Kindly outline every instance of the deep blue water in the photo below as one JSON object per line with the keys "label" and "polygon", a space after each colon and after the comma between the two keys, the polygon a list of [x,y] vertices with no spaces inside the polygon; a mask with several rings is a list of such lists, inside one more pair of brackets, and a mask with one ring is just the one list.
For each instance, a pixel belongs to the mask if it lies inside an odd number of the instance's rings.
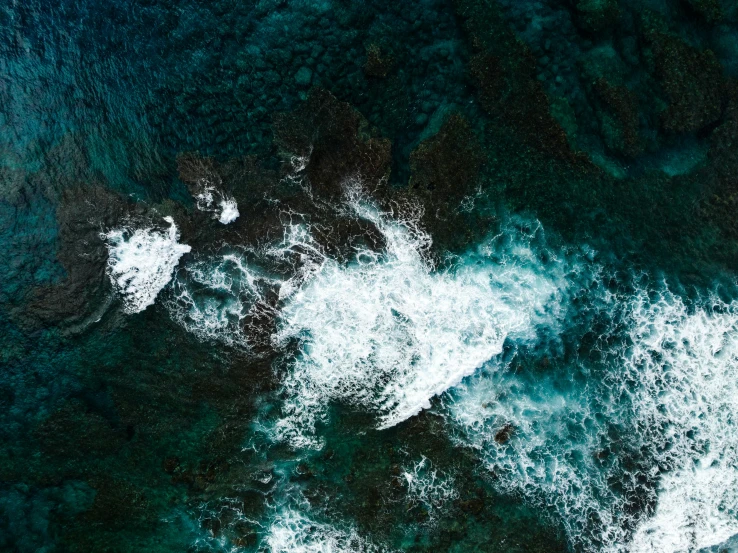
{"label": "deep blue water", "polygon": [[738,266],[738,7],[727,0],[442,0],[407,2],[331,0],[9,2],[0,6],[0,538],[0,550],[21,552],[248,551],[279,553],[371,551],[628,552],[734,551],[738,532],[738,298],[735,291]]}

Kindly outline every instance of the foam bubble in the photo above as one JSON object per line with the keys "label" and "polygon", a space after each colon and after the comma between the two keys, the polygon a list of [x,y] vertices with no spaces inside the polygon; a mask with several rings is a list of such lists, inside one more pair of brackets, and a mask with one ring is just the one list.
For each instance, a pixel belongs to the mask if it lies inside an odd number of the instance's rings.
{"label": "foam bubble", "polygon": [[289,441],[295,447],[320,447],[321,441],[315,437],[316,425],[326,417],[326,405],[334,400],[376,413],[379,429],[394,426],[430,406],[430,399],[455,385],[501,351],[506,338],[534,339],[538,327],[551,325],[562,316],[561,306],[570,265],[562,258],[536,251],[535,243],[543,238],[539,223],[515,221],[508,234],[492,238],[447,270],[434,272],[423,254],[430,240],[410,222],[399,222],[369,205],[357,201],[350,204],[356,215],[372,221],[384,236],[387,245],[386,252],[358,251],[354,262],[346,267],[326,257],[312,278],[290,297],[281,311],[275,341],[280,345],[297,338],[301,343],[300,353],[283,383],[285,396],[284,417],[276,426],[277,438]]}
{"label": "foam bubble", "polygon": [[169,282],[180,258],[191,250],[191,246],[178,243],[179,235],[176,225],[171,217],[163,217],[170,225],[166,232],[151,228],[131,230],[127,228],[114,229],[101,235],[107,246],[109,254],[107,271],[114,288],[122,296],[125,312],[134,313],[142,311],[153,304],[158,294]]}

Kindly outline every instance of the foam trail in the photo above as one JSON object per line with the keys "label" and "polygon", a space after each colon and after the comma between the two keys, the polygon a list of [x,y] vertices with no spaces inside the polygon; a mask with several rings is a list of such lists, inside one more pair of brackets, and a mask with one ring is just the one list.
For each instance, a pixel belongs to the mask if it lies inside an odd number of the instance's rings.
{"label": "foam trail", "polygon": [[452,387],[500,352],[506,339],[532,340],[540,327],[554,325],[562,316],[561,306],[566,292],[569,263],[550,254],[545,262],[534,244],[542,239],[540,224],[517,221],[527,231],[508,229],[513,236],[494,237],[444,272],[434,272],[423,254],[430,240],[409,222],[396,222],[370,205],[356,201],[350,204],[356,214],[374,223],[384,236],[387,246],[385,253],[359,251],[353,264],[346,266],[325,258],[314,276],[290,297],[281,311],[275,341],[280,345],[294,339],[301,340],[301,352],[284,381],[284,417],[276,426],[276,436],[296,447],[320,447],[321,441],[315,437],[316,425],[325,419],[327,404],[336,400],[377,414],[379,429],[394,426],[430,406],[430,399]]}
{"label": "foam trail", "polygon": [[[402,472],[401,476],[404,480],[407,488],[407,499],[411,505],[423,504],[429,514],[443,507],[447,502],[458,499],[459,495],[454,486],[454,480],[452,476],[433,468],[429,459],[423,456],[420,460],[414,463]],[[430,522],[435,522],[433,517]]]}
{"label": "foam trail", "polygon": [[136,313],[142,311],[154,303],[157,296],[170,280],[180,258],[191,250],[190,246],[178,243],[179,235],[176,225],[171,217],[163,217],[170,227],[166,232],[151,228],[147,229],[137,229],[132,232],[126,228],[114,229],[100,235],[106,244],[109,254],[107,271],[114,288],[122,296],[125,313]]}
{"label": "foam trail", "polygon": [[264,300],[267,290],[279,284],[248,263],[242,256],[234,253],[228,253],[219,256],[197,260],[187,265],[179,272],[173,287],[173,293],[166,303],[172,317],[187,330],[202,340],[217,340],[232,346],[251,347],[247,319],[268,313],[271,309]]}

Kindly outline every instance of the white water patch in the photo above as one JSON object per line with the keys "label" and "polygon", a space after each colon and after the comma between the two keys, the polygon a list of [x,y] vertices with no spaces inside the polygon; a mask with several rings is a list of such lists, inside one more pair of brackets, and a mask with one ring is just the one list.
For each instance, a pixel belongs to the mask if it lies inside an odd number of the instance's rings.
{"label": "white water patch", "polygon": [[[501,492],[524,497],[528,501],[553,514],[573,543],[587,551],[601,550],[592,544],[621,542],[628,538],[623,522],[618,518],[625,504],[621,496],[609,488],[608,478],[618,476],[618,466],[611,466],[597,458],[607,438],[607,426],[597,415],[599,407],[585,388],[557,382],[554,378],[543,376],[536,378],[515,374],[512,369],[494,361],[482,372],[457,388],[448,402],[451,424],[462,431],[461,443],[476,450],[487,469],[498,476],[494,482]],[[589,524],[590,520],[600,521],[593,529]],[[502,431],[510,437],[499,437]]]}
{"label": "white water patch", "polygon": [[186,265],[178,274],[173,287],[173,294],[167,301],[167,306],[173,319],[201,340],[216,340],[232,346],[251,347],[248,321],[267,314],[272,310],[264,300],[268,289],[277,285],[274,281],[249,265],[242,256],[232,253],[212,258],[201,259]]}
{"label": "white water patch", "polygon": [[[504,492],[519,494],[555,515],[577,550],[643,553],[672,553],[694,551],[720,543],[738,531],[738,305],[710,297],[690,307],[668,290],[658,293],[643,291],[631,297],[603,299],[602,308],[613,313],[620,308],[625,332],[607,331],[614,345],[604,348],[605,366],[592,369],[580,364],[568,367],[564,374],[533,377],[494,364],[458,388],[448,402],[451,423],[462,432],[459,441],[477,450],[486,466],[497,474],[496,485]],[[513,427],[509,440],[494,440],[507,423]],[[656,503],[654,512],[642,506]]]}
{"label": "white water patch", "polygon": [[291,221],[285,224],[282,240],[277,244],[266,249],[265,254],[269,258],[290,264],[294,270],[294,274],[280,284],[278,294],[280,300],[285,300],[294,294],[302,285],[316,274],[327,259],[320,246],[314,239],[310,231],[310,227],[303,223],[295,223]]}
{"label": "white water patch", "polygon": [[234,222],[240,216],[236,200],[222,192],[219,188],[208,179],[204,178],[199,181],[198,185],[200,192],[194,195],[197,208],[202,211],[214,213],[214,216],[224,225]]}
{"label": "white water patch", "polygon": [[321,447],[322,441],[316,437],[316,425],[326,420],[327,407],[333,400],[375,413],[379,429],[394,426],[430,406],[430,400],[458,383],[500,352],[506,339],[533,340],[541,327],[553,328],[562,317],[568,279],[576,270],[567,260],[533,244],[542,241],[542,231],[538,222],[513,221],[505,234],[494,237],[444,271],[433,271],[423,254],[431,240],[410,222],[399,222],[369,206],[356,201],[351,205],[357,215],[373,222],[386,239],[386,252],[358,251],[354,262],[347,266],[325,258],[313,277],[291,296],[281,311],[275,341],[279,345],[295,340],[300,342],[299,355],[283,381],[284,417],[276,424],[276,437],[298,447]]}
{"label": "white water patch", "polygon": [[109,253],[107,271],[116,292],[122,296],[125,313],[138,313],[153,304],[158,294],[168,283],[176,266],[183,255],[191,251],[191,246],[178,243],[179,235],[176,225],[171,217],[163,217],[170,227],[166,232],[151,228],[131,230],[127,228],[114,229],[100,235],[106,244]]}
{"label": "white water patch", "polygon": [[691,551],[716,545],[738,532],[738,302],[727,304],[712,296],[691,310],[677,297],[667,292],[662,294],[654,301],[643,293],[634,300],[630,335],[633,345],[621,356],[628,378],[640,378],[642,383],[634,395],[636,411],[643,426],[651,430],[652,451],[662,471],[654,516],[640,525],[635,535],[631,550],[638,553]]}
{"label": "white water patch", "polygon": [[735,467],[725,467],[720,464],[713,465],[710,459],[699,460],[694,466],[665,475],[659,488],[657,507],[653,517],[640,525],[629,548],[634,553],[686,552],[718,545],[738,532],[738,516],[736,499],[738,483],[738,472]]}
{"label": "white water patch", "polygon": [[342,530],[327,524],[314,521],[295,510],[286,510],[274,518],[269,528],[264,545],[259,549],[265,553],[381,553],[387,550],[372,543],[363,538],[352,528],[348,530]]}
{"label": "white water patch", "polygon": [[234,222],[240,215],[236,201],[232,198],[223,198],[219,205],[220,209],[219,222],[225,225]]}

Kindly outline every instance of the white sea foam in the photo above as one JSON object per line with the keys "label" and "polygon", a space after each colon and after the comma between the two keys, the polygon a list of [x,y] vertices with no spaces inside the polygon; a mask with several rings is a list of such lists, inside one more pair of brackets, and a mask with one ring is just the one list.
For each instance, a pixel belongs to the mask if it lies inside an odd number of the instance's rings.
{"label": "white sea foam", "polygon": [[[213,183],[208,178],[203,178],[198,182],[199,192],[194,195],[195,202],[199,210],[213,213],[216,218],[224,225],[234,222],[240,216],[236,200],[222,192],[217,185]],[[221,180],[218,178],[218,185]]]}
{"label": "white sea foam", "polygon": [[236,201],[232,198],[225,198],[221,200],[219,205],[220,209],[219,221],[223,224],[228,224],[234,222],[240,215]]}
{"label": "white sea foam", "polygon": [[108,273],[114,288],[121,295],[126,313],[134,313],[142,311],[153,304],[158,294],[168,283],[176,266],[183,255],[191,251],[191,246],[178,243],[179,236],[177,228],[171,217],[164,217],[170,228],[165,232],[153,228],[132,230],[126,227],[111,230],[100,235],[107,245],[109,255],[108,262]]}
{"label": "white sea foam", "polygon": [[696,550],[718,544],[738,532],[738,303],[727,304],[713,296],[691,310],[677,297],[667,292],[659,295],[655,301],[644,294],[635,298],[632,314],[633,325],[629,334],[634,345],[622,357],[628,376],[642,381],[634,396],[637,416],[650,431],[654,456],[665,473],[660,481],[655,514],[639,526],[630,549],[634,552],[679,552]]}
{"label": "white sea foam", "polygon": [[738,484],[738,471],[735,466],[726,467],[709,459],[699,459],[694,465],[667,475],[662,479],[659,489],[657,506],[653,517],[644,521],[638,528],[629,549],[634,553],[688,552],[717,545],[738,533],[738,506],[736,499]]}
{"label": "white sea foam", "polygon": [[[273,341],[279,348],[298,342],[298,354],[283,373],[282,417],[273,429],[273,436],[296,447],[321,447],[318,425],[326,420],[328,407],[333,401],[375,414],[379,428],[392,426],[428,407],[432,397],[443,394],[444,409],[457,441],[477,451],[482,462],[497,475],[495,486],[539,506],[559,522],[576,550],[638,553],[691,551],[711,547],[738,533],[738,305],[710,297],[688,304],[664,287],[649,287],[628,296],[613,296],[598,286],[598,270],[590,255],[555,254],[546,246],[538,223],[513,218],[501,231],[444,270],[434,270],[425,255],[430,240],[409,221],[403,221],[354,198],[349,203],[353,215],[372,221],[385,238],[385,252],[358,251],[352,264],[342,264],[324,254],[305,223],[287,224],[283,241],[263,253],[272,260],[294,261],[295,275],[284,281],[270,280],[234,257],[187,268],[187,295],[177,286],[177,299],[192,331],[203,337],[249,342],[241,322],[271,287],[283,303]],[[601,361],[569,356],[569,366],[535,373],[513,370],[502,344],[535,348],[542,333],[549,338],[568,328],[567,314],[587,309],[608,313],[614,322],[600,330]],[[317,525],[318,533],[301,534],[305,519],[293,514],[276,520],[270,544],[274,551],[350,551],[352,535]],[[403,475],[418,502],[430,488],[415,468]],[[571,304],[573,295],[587,297],[587,306]],[[196,291],[208,293],[195,300]]]}
{"label": "white sea foam", "polygon": [[285,395],[284,418],[276,425],[277,436],[297,447],[320,447],[321,443],[315,436],[316,425],[325,419],[327,405],[334,400],[376,413],[379,428],[391,427],[430,406],[430,399],[457,384],[491,358],[499,354],[506,339],[533,340],[540,325],[553,325],[560,319],[570,266],[567,261],[536,249],[533,243],[541,240],[542,231],[537,222],[514,221],[508,226],[513,237],[502,235],[491,239],[447,270],[434,272],[423,254],[430,240],[410,222],[399,222],[356,199],[350,205],[357,216],[373,221],[386,240],[386,252],[358,251],[354,262],[346,267],[326,257],[312,278],[293,294],[281,311],[277,345],[296,339],[301,342],[300,353],[283,382]]}
{"label": "white sea foam", "polygon": [[[651,552],[671,553],[693,551],[719,543],[738,532],[738,381],[738,305],[708,298],[689,309],[679,297],[665,290],[657,294],[644,291],[618,301],[603,301],[602,309],[615,311],[621,308],[626,332],[606,350],[604,375],[583,366],[570,366],[563,377],[528,378],[497,366],[463,384],[448,403],[452,423],[462,430],[462,442],[478,450],[486,465],[498,475],[497,484],[504,492],[521,493],[530,501],[547,508],[558,518],[573,544],[586,551]],[[628,507],[637,496],[656,503],[655,513]],[[502,425],[513,424],[514,432],[508,443],[497,443],[494,438]],[[648,493],[647,480],[658,482],[657,488]]]}
{"label": "white sea foam", "polygon": [[265,545],[260,550],[270,553],[380,553],[386,550],[362,538],[354,529],[342,530],[327,524],[314,521],[297,511],[287,509],[274,518],[269,528],[265,541]]}

